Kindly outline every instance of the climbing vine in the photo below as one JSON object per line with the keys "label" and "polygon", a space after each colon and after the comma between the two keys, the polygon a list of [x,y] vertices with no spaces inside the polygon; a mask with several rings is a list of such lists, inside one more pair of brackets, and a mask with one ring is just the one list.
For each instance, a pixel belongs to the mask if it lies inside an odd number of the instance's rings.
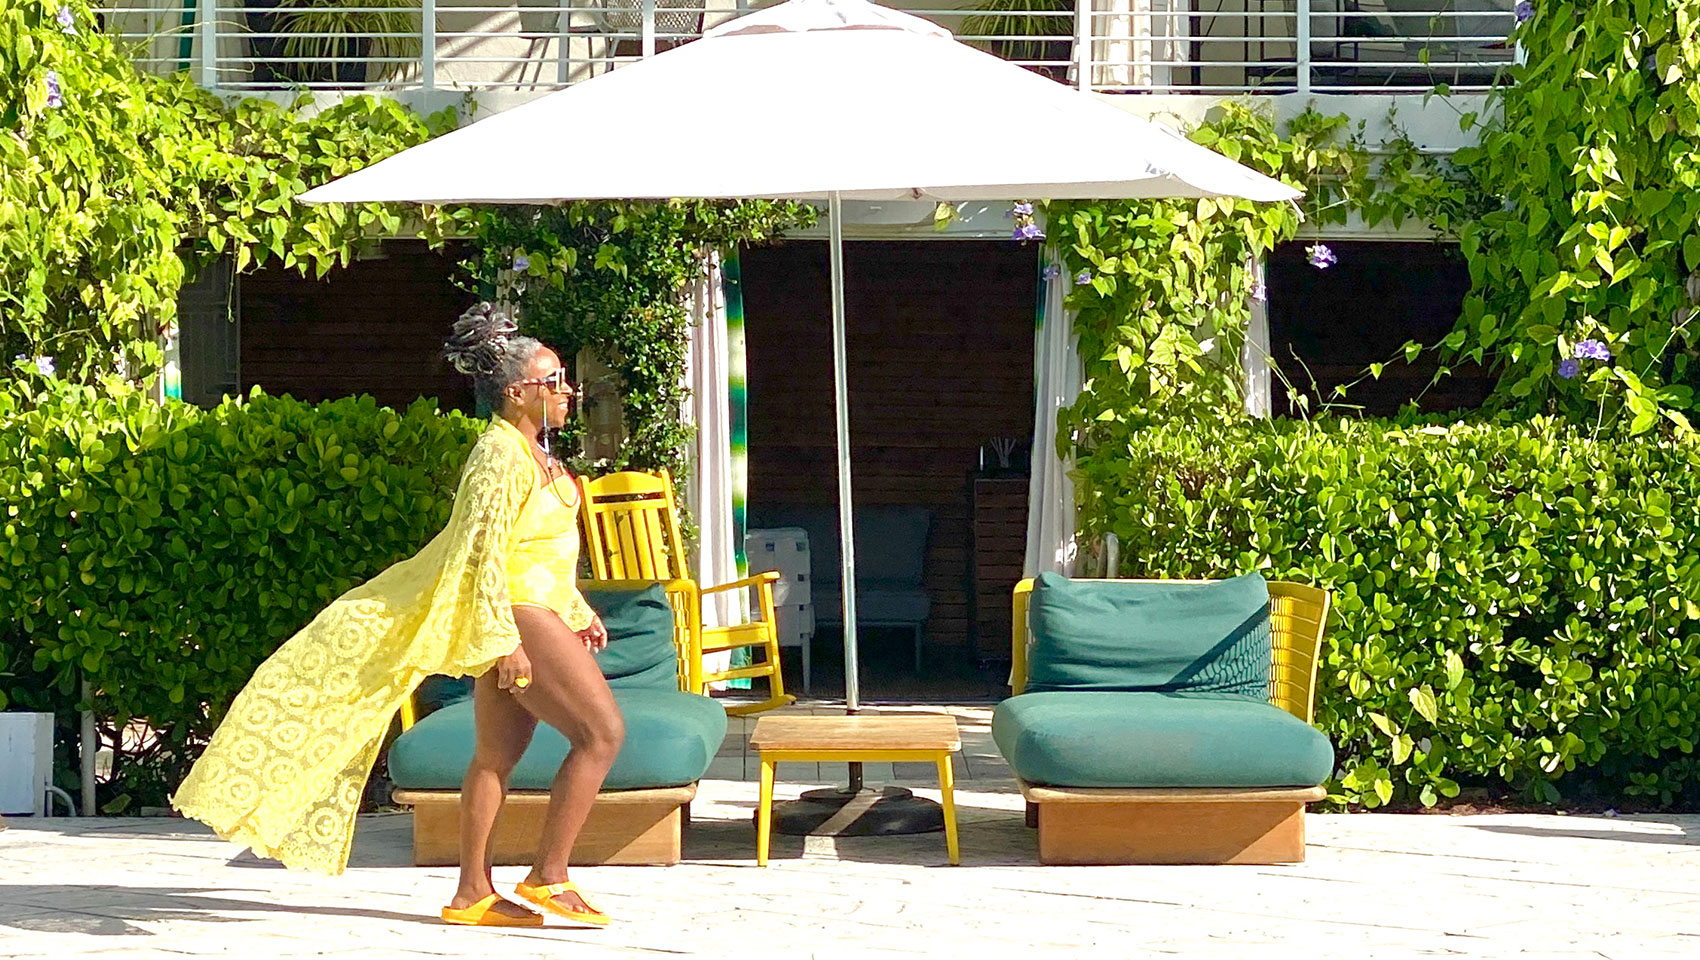
{"label": "climbing vine", "polygon": [[0,357],[49,357],[60,375],[90,381],[108,371],[143,377],[159,362],[158,334],[175,320],[177,294],[183,280],[212,256],[229,255],[241,269],[272,261],[315,276],[348,261],[362,240],[403,229],[402,214],[376,205],[304,207],[293,199],[304,190],[455,126],[453,111],[422,119],[394,101],[361,97],[309,114],[305,101],[286,106],[258,100],[230,104],[195,86],[185,74],[167,78],[142,74],[105,33],[84,0],[0,0]]}
{"label": "climbing vine", "polygon": [[1459,228],[1474,287],[1447,347],[1453,354],[1492,364],[1501,375],[1497,406],[1512,412],[1551,411],[1594,424],[1624,423],[1637,434],[1665,421],[1686,430],[1700,376],[1700,332],[1695,321],[1700,310],[1700,8],[1688,0],[1542,0],[1522,8],[1524,19],[1514,37],[1526,55],[1483,118],[1469,118],[1480,131],[1480,144],[1457,157],[1501,205]]}
{"label": "climbing vine", "polygon": [[487,207],[472,215],[468,229],[476,252],[465,264],[470,281],[485,296],[508,295],[516,304],[523,329],[557,348],[568,361],[588,347],[618,374],[625,438],[612,462],[579,466],[598,470],[667,468],[682,475],[688,431],[680,416],[687,394],[685,383],[689,314],[682,295],[688,283],[702,275],[708,250],[765,241],[783,228],[814,222],[814,208],[794,203],[685,201],[575,202],[557,207]]}
{"label": "climbing vine", "polygon": [[1252,265],[1279,242],[1292,239],[1303,223],[1342,223],[1353,213],[1371,224],[1419,219],[1444,233],[1481,203],[1469,179],[1444,159],[1423,153],[1402,132],[1371,150],[1360,124],[1307,109],[1279,130],[1271,115],[1247,105],[1229,102],[1210,121],[1189,131],[1193,139],[1253,168],[1304,189],[1303,206],[1227,199],[1102,202],[1056,202],[1048,205],[1049,223],[1063,262],[1052,266],[1071,280],[1066,305],[1077,313],[1075,327],[1085,365],[1082,395],[1064,415],[1062,436],[1073,438],[1076,455],[1100,448],[1115,451],[1126,432],[1157,420],[1237,418],[1243,410],[1244,373],[1242,351],[1252,301],[1265,296]]}

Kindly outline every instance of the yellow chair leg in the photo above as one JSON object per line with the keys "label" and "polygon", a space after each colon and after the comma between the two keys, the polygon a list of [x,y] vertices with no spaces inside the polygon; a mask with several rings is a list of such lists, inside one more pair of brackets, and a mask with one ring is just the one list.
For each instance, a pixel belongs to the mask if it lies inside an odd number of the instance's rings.
{"label": "yellow chair leg", "polygon": [[774,762],[764,760],[761,765],[760,793],[757,828],[757,865],[764,867],[768,864],[771,825],[774,772]]}
{"label": "yellow chair leg", "polygon": [[786,698],[783,682],[781,652],[777,639],[776,625],[770,629],[768,639],[765,645],[767,661],[771,666],[773,671],[770,677],[770,699],[792,701],[794,697]]}
{"label": "yellow chair leg", "polygon": [[941,753],[938,758],[937,762],[949,861],[951,865],[960,865],[960,855],[953,789],[954,785],[951,758],[948,753]]}
{"label": "yellow chair leg", "polygon": [[779,649],[776,636],[770,636],[769,640],[763,645],[767,658],[766,664],[771,667],[771,673],[767,674],[770,687],[770,696],[767,700],[753,704],[746,704],[726,707],[726,713],[731,716],[747,716],[790,705],[796,701],[796,697],[785,693],[784,689]]}

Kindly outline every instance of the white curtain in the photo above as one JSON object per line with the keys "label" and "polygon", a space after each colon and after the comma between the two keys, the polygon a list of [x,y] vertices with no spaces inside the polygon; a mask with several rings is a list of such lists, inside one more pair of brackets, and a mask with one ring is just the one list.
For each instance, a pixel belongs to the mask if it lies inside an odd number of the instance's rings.
{"label": "white curtain", "polygon": [[1074,463],[1060,459],[1057,450],[1057,412],[1077,400],[1081,383],[1081,361],[1072,313],[1064,309],[1064,297],[1073,279],[1060,271],[1057,251],[1047,248],[1044,257],[1046,264],[1035,335],[1035,417],[1031,461],[1026,552],[1024,575],[1030,577],[1049,570],[1071,575],[1077,551],[1074,488],[1069,473]]}
{"label": "white curtain", "polygon": [[1250,299],[1248,326],[1242,349],[1242,368],[1244,379],[1244,406],[1247,413],[1253,417],[1267,418],[1271,415],[1272,397],[1272,373],[1270,365],[1270,339],[1267,306],[1267,292],[1264,261],[1258,259],[1249,264],[1253,274],[1253,292]]}
{"label": "white curtain", "polygon": [[1162,92],[1173,84],[1174,67],[1168,64],[1188,59],[1184,40],[1190,29],[1188,18],[1173,14],[1188,10],[1187,0],[1093,0],[1094,10],[1112,14],[1093,18],[1094,85],[1103,88],[1154,88]]}
{"label": "white curtain", "polygon": [[[686,290],[691,322],[686,377],[690,393],[683,412],[686,422],[696,427],[685,499],[698,528],[696,550],[690,566],[699,584],[710,585],[730,582],[738,578],[734,538],[728,340],[726,306],[718,255],[709,255],[707,268]],[[722,626],[747,622],[748,601],[744,590],[704,598],[702,614],[706,626]],[[713,671],[727,668],[729,652],[705,655],[705,670]]]}

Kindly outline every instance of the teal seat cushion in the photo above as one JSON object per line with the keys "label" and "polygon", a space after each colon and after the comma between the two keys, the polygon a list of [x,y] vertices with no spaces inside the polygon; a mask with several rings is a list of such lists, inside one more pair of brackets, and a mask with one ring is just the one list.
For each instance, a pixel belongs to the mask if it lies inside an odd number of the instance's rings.
{"label": "teal seat cushion", "polygon": [[[625,720],[626,740],[603,786],[610,790],[661,788],[686,785],[701,779],[726,736],[727,720],[723,707],[708,697],[672,690],[627,686],[613,690]],[[389,749],[389,775],[396,788],[458,790],[475,749],[473,703],[462,700],[429,715],[400,736]],[[511,789],[546,790],[571,748],[567,738],[547,724],[539,724],[510,781]]]}
{"label": "teal seat cushion", "polygon": [[1042,692],[1014,696],[997,706],[991,727],[996,744],[1016,775],[1028,783],[1069,787],[1127,788],[1170,787],[1309,787],[1323,783],[1332,772],[1335,754],[1323,733],[1263,699],[1229,694],[1134,692]]}
{"label": "teal seat cushion", "polygon": [[1075,581],[1050,572],[1037,577],[1030,602],[1029,625],[1033,641],[1029,656],[1029,691],[1220,692],[1267,699],[1272,661],[1267,583],[1256,573],[1214,583]]}

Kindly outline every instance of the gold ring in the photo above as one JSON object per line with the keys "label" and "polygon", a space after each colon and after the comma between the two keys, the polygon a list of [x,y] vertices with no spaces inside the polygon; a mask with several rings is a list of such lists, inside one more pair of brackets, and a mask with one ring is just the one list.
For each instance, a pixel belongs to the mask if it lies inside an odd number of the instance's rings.
{"label": "gold ring", "polygon": [[525,677],[519,677],[514,681],[514,685],[518,688],[523,689],[529,686],[531,682],[529,678]]}

